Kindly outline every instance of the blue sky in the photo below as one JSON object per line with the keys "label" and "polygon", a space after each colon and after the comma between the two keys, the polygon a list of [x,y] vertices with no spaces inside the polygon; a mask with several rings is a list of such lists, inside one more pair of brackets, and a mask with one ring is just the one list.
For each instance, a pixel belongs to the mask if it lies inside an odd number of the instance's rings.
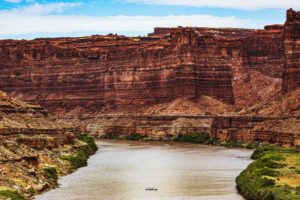
{"label": "blue sky", "polygon": [[40,37],[77,36],[114,33],[129,35],[145,35],[150,32],[157,26],[165,26],[169,27],[180,26],[221,27],[260,28],[267,24],[284,23],[286,9],[292,7],[296,9],[300,9],[300,0],[235,0],[89,0],[28,0],[1,0],[0,5],[0,38],[25,39]]}

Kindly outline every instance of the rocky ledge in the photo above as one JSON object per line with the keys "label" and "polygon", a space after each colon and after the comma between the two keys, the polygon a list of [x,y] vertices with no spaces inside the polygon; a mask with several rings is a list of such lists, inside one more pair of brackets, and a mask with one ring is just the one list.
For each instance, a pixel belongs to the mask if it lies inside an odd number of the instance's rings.
{"label": "rocky ledge", "polygon": [[7,97],[5,93],[1,92],[0,95],[0,185],[0,199],[31,199],[34,194],[46,191],[57,186],[57,178],[62,175],[65,175],[73,171],[77,168],[85,164],[87,158],[96,150],[91,140],[84,136],[79,135],[79,130],[71,125],[56,119],[52,116],[48,114],[40,107],[35,105],[31,105],[15,99]]}

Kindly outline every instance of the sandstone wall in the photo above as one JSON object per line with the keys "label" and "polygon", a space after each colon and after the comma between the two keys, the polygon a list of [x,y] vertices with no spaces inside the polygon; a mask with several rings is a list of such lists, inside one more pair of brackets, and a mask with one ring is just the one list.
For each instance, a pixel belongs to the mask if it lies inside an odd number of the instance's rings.
{"label": "sandstone wall", "polygon": [[300,43],[300,12],[297,12],[291,9],[287,11],[287,20],[285,24],[284,39],[285,55],[286,61],[284,69],[285,72],[283,78],[283,92],[288,92],[300,87],[300,61],[299,57]]}
{"label": "sandstone wall", "polygon": [[[239,81],[236,85],[234,82],[241,80],[246,83],[249,78],[249,70],[255,70],[272,78],[278,77],[282,74],[283,54],[281,40],[282,30],[271,30],[261,31],[242,29],[226,29],[184,28],[180,27],[170,29],[170,34],[160,37],[129,38],[115,35],[72,38],[39,39],[27,41],[5,40],[0,41],[0,70],[2,78],[0,82],[0,89],[4,90],[13,96],[25,100],[33,101],[40,104],[56,114],[75,113],[93,113],[97,112],[108,113],[113,110],[134,107],[140,107],[167,102],[183,97],[199,97],[203,95],[208,95],[229,104],[233,104],[240,100],[234,96],[239,92]],[[265,84],[263,80],[257,84]],[[249,88],[253,87],[249,84]]]}
{"label": "sandstone wall", "polygon": [[4,93],[0,92],[0,190],[5,190],[7,189],[16,191],[21,194],[27,199],[31,199],[33,195],[50,189],[57,186],[56,180],[49,176],[45,169],[50,168],[57,170],[57,175],[64,175],[72,171],[70,164],[60,159],[62,155],[68,154],[71,155],[80,149],[87,148],[87,144],[79,141],[76,136],[80,133],[78,128],[69,123],[63,122],[46,113],[41,107],[23,102],[9,97]]}
{"label": "sandstone wall", "polygon": [[[228,118],[217,117],[213,124],[213,134],[218,138],[244,140],[256,140],[271,141],[273,134],[278,143],[293,145],[293,140],[288,134],[296,136],[298,132],[292,133],[288,131],[258,130],[254,128],[254,124],[262,123],[256,113],[274,113],[275,105],[283,105],[279,114],[291,117],[299,112],[298,101],[299,93],[293,94],[283,102],[281,98],[281,89],[288,94],[299,87],[299,70],[298,53],[300,14],[290,9],[287,14],[287,22],[283,25],[267,25],[264,30],[242,29],[224,29],[187,27],[169,28],[158,28],[148,37],[129,37],[114,35],[102,36],[96,35],[88,37],[23,40],[0,40],[0,89],[5,90],[9,95],[28,101],[38,103],[53,113],[64,116],[69,115],[79,119],[82,114],[92,116],[92,120],[83,120],[82,124],[90,130],[99,133],[114,133],[118,132],[127,135],[133,133],[155,135],[175,135],[172,133],[199,131],[206,129],[206,124],[202,128],[201,120],[197,123],[187,117],[179,117],[185,120],[184,125],[176,127],[177,119],[161,119],[156,107],[182,99],[184,106],[202,104],[198,100],[205,96],[209,98],[208,107],[219,107],[218,111],[200,109],[194,115],[230,114]],[[140,117],[128,117],[128,113],[143,113],[144,110],[156,117],[155,120],[148,116]],[[100,115],[114,113],[124,114],[124,120],[117,117],[109,119]],[[8,113],[16,112],[8,105],[1,105],[1,109]],[[244,116],[239,116],[231,120],[232,113],[244,115],[242,111],[250,115],[250,119]],[[277,97],[283,104],[278,104],[273,97]],[[186,124],[195,129],[188,129]],[[270,105],[264,102],[273,101]],[[223,127],[223,123],[231,125]],[[260,131],[261,135],[252,131]],[[221,102],[225,104],[212,102]]]}
{"label": "sandstone wall", "polygon": [[284,146],[295,146],[300,136],[299,130],[285,129],[278,129],[272,130],[272,128],[268,128],[265,123],[271,120],[275,121],[275,125],[280,121],[287,121],[295,118],[298,122],[294,124],[297,126],[299,125],[299,117],[289,117],[255,116],[220,116],[213,119],[212,126],[211,135],[212,137],[221,141],[239,141],[244,142],[255,141],[270,144],[274,144]]}
{"label": "sandstone wall", "polygon": [[152,140],[172,140],[180,134],[184,134],[199,133],[204,132],[209,133],[212,121],[212,117],[206,116],[195,116],[163,115],[159,116],[155,115],[154,116],[148,115],[103,115],[96,118],[89,118],[92,121],[84,120],[87,126],[87,130],[93,135],[97,137],[124,138],[128,136],[137,134],[145,137]]}
{"label": "sandstone wall", "polygon": [[[219,63],[195,64],[194,51],[201,51],[206,54],[205,47],[195,50],[187,48],[189,41],[181,47],[164,40],[157,42],[146,38],[137,39],[114,37],[105,38],[101,37],[94,37],[85,39],[39,40],[27,42],[16,41],[8,42],[3,42],[1,70],[3,74],[7,79],[1,83],[0,87],[9,93],[25,100],[32,100],[39,103],[49,109],[58,112],[62,107],[68,111],[78,108],[90,112],[103,109],[109,110],[120,107],[132,106],[136,107],[165,102],[177,98],[185,96],[197,96],[203,94],[211,95],[233,104],[233,98],[231,82],[232,74],[228,65],[222,59]],[[182,36],[181,39],[192,40],[189,36]],[[171,39],[176,40],[177,36]]]}

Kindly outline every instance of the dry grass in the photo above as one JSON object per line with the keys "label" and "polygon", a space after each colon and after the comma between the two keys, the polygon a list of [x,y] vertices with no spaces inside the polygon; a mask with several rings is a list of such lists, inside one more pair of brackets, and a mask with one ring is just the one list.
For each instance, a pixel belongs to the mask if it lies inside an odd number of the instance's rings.
{"label": "dry grass", "polygon": [[299,187],[300,185],[300,174],[299,174],[295,171],[298,169],[299,171],[300,167],[300,154],[285,154],[285,160],[281,162],[281,163],[286,165],[287,166],[280,170],[282,174],[279,178],[278,176],[277,184],[280,185],[288,185],[292,187]]}

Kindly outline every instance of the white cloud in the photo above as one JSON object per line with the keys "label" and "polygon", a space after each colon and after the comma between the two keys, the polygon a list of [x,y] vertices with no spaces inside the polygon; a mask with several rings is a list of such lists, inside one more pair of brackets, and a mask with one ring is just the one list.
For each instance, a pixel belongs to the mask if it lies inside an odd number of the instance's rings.
{"label": "white cloud", "polygon": [[13,3],[19,3],[23,1],[21,0],[5,0],[6,2]]}
{"label": "white cloud", "polygon": [[232,27],[255,28],[262,28],[266,22],[257,20],[245,19],[241,19],[234,17],[223,17],[208,15],[181,15],[175,16],[173,15],[165,16],[95,16],[63,15],[63,11],[82,5],[79,3],[69,3],[59,2],[57,3],[50,3],[44,4],[34,3],[28,6],[7,10],[0,10],[0,38],[20,38],[19,35],[30,35],[36,37],[51,35],[72,35],[72,33],[93,33],[106,34],[110,33],[129,34],[133,33],[138,34],[145,34],[153,31],[153,27],[170,27],[185,26],[208,27]]}
{"label": "white cloud", "polygon": [[136,3],[154,4],[161,5],[169,5],[182,6],[203,7],[222,8],[243,9],[250,9],[248,10],[257,9],[276,8],[285,9],[292,8],[299,9],[300,7],[300,1],[298,0],[124,0],[127,2]]}
{"label": "white cloud", "polygon": [[34,34],[36,35],[48,33],[66,33],[79,32],[120,33],[137,32],[148,33],[152,31],[154,27],[160,27],[158,26],[166,27],[187,26],[210,27],[254,27],[262,27],[263,23],[256,21],[239,19],[234,17],[221,17],[205,15],[160,16],[123,16],[101,17],[74,16],[46,15],[33,15],[29,14],[23,15],[13,14],[5,12],[0,12],[0,35],[3,39],[6,36],[11,38],[15,35],[22,34]]}
{"label": "white cloud", "polygon": [[46,14],[57,13],[62,12],[68,9],[78,7],[83,4],[79,3],[70,3],[62,2],[58,2],[56,3],[49,3],[45,4],[35,3],[28,6],[21,7],[12,9],[11,10],[3,11],[1,12],[8,12],[16,14]]}

